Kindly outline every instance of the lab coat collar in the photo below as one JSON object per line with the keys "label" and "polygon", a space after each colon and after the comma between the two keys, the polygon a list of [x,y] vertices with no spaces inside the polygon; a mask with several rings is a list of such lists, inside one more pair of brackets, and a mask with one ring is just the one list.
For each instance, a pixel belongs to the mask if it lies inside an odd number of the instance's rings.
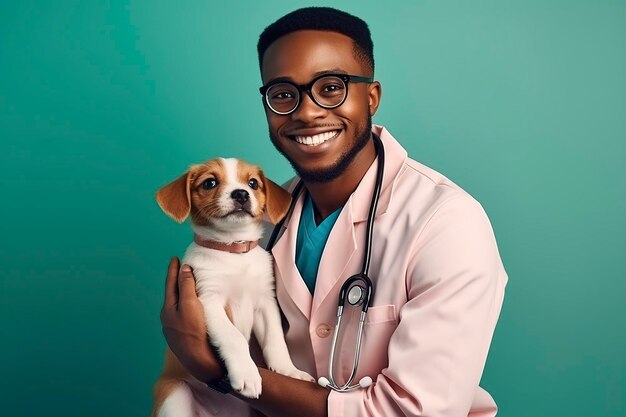
{"label": "lab coat collar", "polygon": [[[373,124],[372,131],[380,137],[383,143],[385,154],[385,163],[381,193],[376,213],[376,217],[385,213],[391,201],[393,192],[393,187],[400,171],[406,160],[407,156],[407,152],[383,126]],[[347,205],[352,213],[354,223],[362,222],[367,220],[372,196],[375,186],[378,162],[378,158],[374,161],[359,184],[349,199]]]}

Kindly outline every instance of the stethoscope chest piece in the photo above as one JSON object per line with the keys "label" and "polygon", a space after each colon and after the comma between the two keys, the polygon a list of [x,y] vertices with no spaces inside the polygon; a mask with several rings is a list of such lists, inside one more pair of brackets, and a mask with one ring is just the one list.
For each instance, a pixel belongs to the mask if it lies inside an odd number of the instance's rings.
{"label": "stethoscope chest piece", "polygon": [[348,292],[348,303],[353,306],[359,306],[363,301],[365,293],[365,289],[359,285],[354,285]]}
{"label": "stethoscope chest piece", "polygon": [[369,306],[371,299],[373,286],[370,278],[365,273],[359,273],[348,278],[341,287],[339,297],[339,307],[343,307],[346,301],[352,306],[361,307],[362,312],[366,312]]}

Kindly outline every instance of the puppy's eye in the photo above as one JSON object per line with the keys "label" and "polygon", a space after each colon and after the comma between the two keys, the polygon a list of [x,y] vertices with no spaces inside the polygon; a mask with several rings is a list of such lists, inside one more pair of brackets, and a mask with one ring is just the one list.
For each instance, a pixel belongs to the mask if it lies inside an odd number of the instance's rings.
{"label": "puppy's eye", "polygon": [[202,188],[206,190],[215,188],[218,184],[217,180],[214,178],[209,178],[202,183]]}
{"label": "puppy's eye", "polygon": [[257,190],[259,186],[258,181],[256,179],[252,178],[253,179],[250,179],[248,184],[253,190]]}

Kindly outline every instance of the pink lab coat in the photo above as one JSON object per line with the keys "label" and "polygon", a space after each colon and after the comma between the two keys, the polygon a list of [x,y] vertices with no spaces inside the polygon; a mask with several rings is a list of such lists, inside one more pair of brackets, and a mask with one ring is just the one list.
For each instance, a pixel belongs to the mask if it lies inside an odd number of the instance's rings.
{"label": "pink lab coat", "polygon": [[[385,166],[382,191],[375,219],[370,275],[374,285],[373,303],[367,315],[359,367],[355,382],[368,374],[374,381],[372,386],[347,393],[330,392],[327,414],[331,417],[385,417],[408,416],[451,417],[490,417],[496,415],[497,408],[491,396],[479,386],[489,347],[502,304],[507,276],[502,264],[490,223],[481,205],[458,186],[439,173],[407,157],[407,153],[385,128],[374,125],[373,130],[381,137],[385,150]],[[286,229],[274,247],[277,298],[286,319],[286,340],[295,365],[316,377],[327,376],[330,347],[335,323],[339,290],[345,279],[362,270],[366,222],[375,181],[377,162],[374,162],[342,210],[329,237],[321,259],[314,296],[310,294],[295,264],[295,246],[303,199],[302,195],[297,201],[290,219],[285,222]],[[335,380],[342,384],[352,368],[358,311],[346,307],[336,354]],[[255,412],[236,397],[203,391],[198,396],[213,416],[255,416]]]}
{"label": "pink lab coat", "polygon": [[[407,153],[383,126],[374,126],[373,130],[381,137],[385,150],[385,165],[382,191],[375,219],[370,275],[375,287],[372,306],[367,316],[358,371],[355,381],[368,374],[374,381],[372,386],[347,393],[330,392],[327,412],[330,417],[377,416],[482,417],[495,416],[497,408],[491,396],[479,386],[489,347],[502,304],[507,275],[502,264],[490,222],[481,205],[458,186],[439,173],[407,157]],[[365,230],[376,174],[376,161],[343,208],[329,237],[321,259],[314,296],[310,294],[294,262],[296,238],[303,200],[299,198],[282,236],[274,246],[277,297],[287,322],[286,339],[295,365],[315,376],[327,376],[330,349],[335,322],[339,289],[346,278],[361,271],[364,252]],[[354,309],[344,313],[336,355],[335,379],[342,384],[351,371],[358,314]]]}

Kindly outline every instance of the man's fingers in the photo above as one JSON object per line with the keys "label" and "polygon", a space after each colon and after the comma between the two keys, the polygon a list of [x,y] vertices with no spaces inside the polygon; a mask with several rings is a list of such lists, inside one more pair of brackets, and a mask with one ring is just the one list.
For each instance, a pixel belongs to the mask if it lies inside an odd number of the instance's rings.
{"label": "man's fingers", "polygon": [[197,297],[195,286],[195,281],[191,267],[188,265],[183,265],[180,271],[178,279],[179,304],[182,304],[184,300],[189,300],[196,299]]}
{"label": "man's fingers", "polygon": [[164,303],[163,307],[174,306],[178,303],[178,299],[179,297],[177,281],[179,268],[180,268],[180,263],[177,257],[172,257],[169,264],[168,269],[166,280],[165,288],[165,292]]}

